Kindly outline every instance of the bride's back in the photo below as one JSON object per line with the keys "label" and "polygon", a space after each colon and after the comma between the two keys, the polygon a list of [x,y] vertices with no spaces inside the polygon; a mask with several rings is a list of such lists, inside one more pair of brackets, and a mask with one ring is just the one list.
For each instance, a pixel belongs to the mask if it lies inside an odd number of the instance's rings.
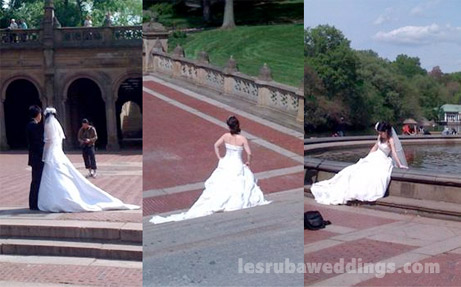
{"label": "bride's back", "polygon": [[242,148],[244,144],[246,139],[245,137],[239,134],[235,134],[233,135],[230,133],[226,133],[224,136],[224,141],[226,144],[230,144],[236,146],[242,146]]}

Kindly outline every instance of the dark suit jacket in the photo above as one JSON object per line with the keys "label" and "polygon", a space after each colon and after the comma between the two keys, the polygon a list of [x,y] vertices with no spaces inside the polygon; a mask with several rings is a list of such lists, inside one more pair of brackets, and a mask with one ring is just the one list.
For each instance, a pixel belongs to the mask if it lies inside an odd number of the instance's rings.
{"label": "dark suit jacket", "polygon": [[28,165],[31,166],[34,164],[39,164],[42,160],[43,151],[44,145],[44,128],[42,123],[36,123],[33,119],[26,125],[26,132],[29,150],[29,156]]}

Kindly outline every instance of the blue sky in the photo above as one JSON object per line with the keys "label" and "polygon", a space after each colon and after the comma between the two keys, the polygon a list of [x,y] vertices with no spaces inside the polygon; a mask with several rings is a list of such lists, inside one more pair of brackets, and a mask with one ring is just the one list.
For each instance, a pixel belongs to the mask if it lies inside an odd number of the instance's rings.
{"label": "blue sky", "polygon": [[337,27],[351,42],[351,48],[359,50],[372,49],[382,57],[393,61],[398,54],[405,54],[414,57],[419,57],[423,68],[430,71],[434,66],[439,66],[446,73],[461,71],[461,0],[455,0],[386,0],[304,0],[304,27],[315,27],[322,24],[327,24]]}

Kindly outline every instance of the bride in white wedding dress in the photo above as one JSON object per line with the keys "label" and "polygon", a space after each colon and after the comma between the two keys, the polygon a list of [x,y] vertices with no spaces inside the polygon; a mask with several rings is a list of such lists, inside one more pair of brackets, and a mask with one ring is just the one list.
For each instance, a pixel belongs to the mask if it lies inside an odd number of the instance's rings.
{"label": "bride in white wedding dress", "polygon": [[[230,116],[227,121],[230,132],[220,137],[214,145],[215,152],[219,160],[217,167],[209,178],[205,181],[205,189],[199,198],[187,212],[171,215],[166,217],[158,216],[153,216],[150,222],[156,224],[166,222],[184,220],[209,215],[216,212],[230,211],[242,209],[270,203],[270,201],[265,200],[262,192],[256,182],[253,174],[249,168],[251,157],[251,151],[247,139],[240,134],[239,120],[234,116]],[[226,153],[224,157],[220,156],[219,148],[223,143],[226,148]],[[247,155],[247,161],[243,164],[242,157],[242,153],[244,149]]]}
{"label": "bride in white wedding dress", "polygon": [[376,143],[365,158],[361,158],[356,164],[349,166],[342,170],[331,179],[315,183],[311,186],[311,191],[318,203],[334,205],[347,203],[347,201],[355,200],[371,202],[383,197],[389,184],[392,170],[394,165],[398,167],[408,169],[407,164],[400,141],[394,129],[387,123],[383,122],[378,122],[375,127],[379,135]]}
{"label": "bride in white wedding dress", "polygon": [[97,187],[90,182],[76,169],[62,150],[62,142],[65,137],[62,127],[56,118],[56,109],[48,107],[44,112],[45,117],[44,138],[45,143],[43,156],[44,166],[38,196],[38,207],[41,211],[56,212],[76,212],[97,211],[123,209],[138,209],[141,207],[134,205],[126,204]]}

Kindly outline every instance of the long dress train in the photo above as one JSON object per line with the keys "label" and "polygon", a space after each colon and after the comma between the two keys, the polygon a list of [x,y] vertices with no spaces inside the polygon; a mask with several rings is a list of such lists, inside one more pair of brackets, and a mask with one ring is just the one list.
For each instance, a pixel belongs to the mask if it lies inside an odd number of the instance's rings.
{"label": "long dress train", "polygon": [[311,186],[311,191],[318,203],[330,205],[344,204],[351,200],[370,201],[374,201],[383,197],[389,184],[393,165],[392,160],[389,156],[390,152],[390,146],[386,143],[382,143],[378,141],[378,149],[365,157],[360,159],[357,163],[347,167],[342,170],[331,179],[315,183]]}
{"label": "long dress train", "polygon": [[242,162],[242,155],[243,147],[229,144],[226,143],[226,156],[220,160],[217,167],[209,178],[205,181],[205,189],[199,198],[187,212],[171,215],[166,217],[158,216],[153,216],[150,222],[158,224],[164,222],[177,221],[199,217],[209,215],[216,212],[237,210],[270,203],[270,201],[265,200],[262,192],[256,182],[253,174],[249,168]]}
{"label": "long dress train", "polygon": [[59,122],[52,116],[46,120],[45,127],[45,144],[43,160],[45,162],[39,190],[38,203],[39,210],[53,212],[77,212],[96,211],[126,209],[139,209],[139,206],[124,203],[96,186],[89,181],[77,170],[64,153],[62,149],[62,141],[65,137]]}

